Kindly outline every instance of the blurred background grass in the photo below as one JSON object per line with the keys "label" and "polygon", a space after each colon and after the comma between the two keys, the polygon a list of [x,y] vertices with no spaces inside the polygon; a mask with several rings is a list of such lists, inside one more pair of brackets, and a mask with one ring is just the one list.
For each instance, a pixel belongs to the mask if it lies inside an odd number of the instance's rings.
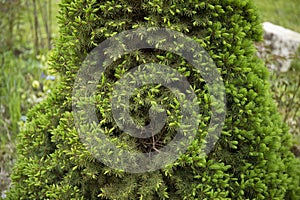
{"label": "blurred background grass", "polygon": [[298,0],[253,0],[258,9],[259,9],[261,17],[263,21],[268,21],[281,26],[291,29],[295,31],[300,32],[300,1]]}
{"label": "blurred background grass", "polygon": [[[276,104],[283,117],[283,120],[289,125],[293,138],[294,148],[292,149],[296,155],[300,156],[300,87],[300,47],[294,56],[293,54],[294,59],[288,72],[270,71],[271,77],[270,76],[271,88],[273,93],[273,97]],[[267,21],[284,27],[300,33],[300,0],[253,0],[253,1],[259,12],[262,21]],[[264,59],[266,63],[276,63],[280,59],[286,59],[274,56],[271,56]]]}
{"label": "blurred background grass", "polygon": [[48,54],[53,47],[53,40],[57,35],[58,29],[56,17],[59,8],[58,4],[60,0],[0,0],[0,95],[0,189],[1,195],[4,195],[3,191],[7,189],[10,182],[9,178],[16,156],[16,151],[17,135],[26,120],[26,112],[35,104],[43,99],[55,83],[56,77],[48,71],[47,58]]}
{"label": "blurred background grass", "polygon": [[[57,81],[58,77],[50,72],[47,65],[48,54],[54,46],[54,40],[58,33],[58,27],[56,17],[59,7],[60,0],[0,0],[0,79],[0,170],[0,190],[2,194],[8,187],[10,182],[9,178],[16,156],[16,151],[17,135],[26,120],[26,112],[35,104],[41,101],[47,94]],[[283,118],[288,124],[294,137],[294,142],[296,145],[300,143],[300,116],[299,112],[300,108],[300,53],[295,56],[294,61],[290,70],[285,73],[271,72],[271,78],[272,90],[274,94],[274,100],[283,116]],[[300,0],[254,0],[255,3],[260,13],[262,21],[268,21],[300,32]],[[266,60],[266,62],[272,62],[272,60]]]}

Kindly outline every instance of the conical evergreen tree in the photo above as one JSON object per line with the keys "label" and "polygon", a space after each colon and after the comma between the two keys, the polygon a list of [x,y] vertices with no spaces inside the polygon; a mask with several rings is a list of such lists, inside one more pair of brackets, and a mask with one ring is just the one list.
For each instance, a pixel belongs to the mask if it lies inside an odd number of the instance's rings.
{"label": "conical evergreen tree", "polygon": [[[202,0],[198,1],[168,0],[141,0],[137,1],[127,0],[111,1],[89,0],[62,0],[59,17],[60,33],[52,58],[51,65],[61,76],[60,84],[49,96],[47,100],[34,107],[28,114],[28,122],[19,137],[18,158],[12,177],[13,182],[10,192],[6,195],[11,199],[150,199],[300,199],[300,187],[299,162],[290,151],[291,139],[286,126],[282,121],[271,98],[268,80],[268,72],[263,63],[256,57],[254,43],[262,38],[262,29],[253,4],[247,0]],[[153,140],[137,140],[121,132],[107,108],[109,95],[115,82],[125,73],[122,69],[129,70],[130,66],[151,62],[164,64],[168,64],[185,76],[196,89],[203,118],[198,131],[199,135],[183,155],[173,163],[162,169],[145,173],[130,173],[109,168],[94,157],[85,147],[80,139],[75,125],[72,110],[72,91],[77,72],[88,53],[101,42],[123,31],[139,27],[163,27],[178,31],[193,38],[208,52],[221,73],[226,90],[227,108],[225,122],[219,139],[210,153],[203,158],[200,154],[201,134],[206,134],[209,122],[209,107],[205,103],[210,102],[205,82],[184,60],[168,52],[151,50],[142,50],[121,58],[112,64],[100,81],[97,93],[100,100],[96,104],[98,118],[108,130],[111,140],[120,140],[120,145],[133,147],[135,151],[154,151],[158,144],[165,145],[170,139],[156,138],[155,145]],[[138,124],[146,124],[149,106],[145,102],[155,91],[143,86],[131,100],[131,114]],[[165,88],[159,88],[157,98],[172,97]],[[172,129],[170,123],[161,132],[160,136],[172,136]],[[174,112],[171,107],[175,105],[174,101],[167,101],[166,108]]]}

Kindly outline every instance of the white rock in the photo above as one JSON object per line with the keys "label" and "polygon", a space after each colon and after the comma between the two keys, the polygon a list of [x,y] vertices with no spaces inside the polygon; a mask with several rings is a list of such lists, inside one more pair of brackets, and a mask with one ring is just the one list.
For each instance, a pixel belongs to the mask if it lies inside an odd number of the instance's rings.
{"label": "white rock", "polygon": [[264,43],[263,48],[260,44],[260,52],[265,52],[264,54],[269,50],[272,56],[271,60],[275,58],[276,62],[272,62],[267,65],[272,69],[276,69],[284,72],[288,70],[290,66],[296,51],[299,47],[300,43],[300,33],[293,31],[277,25],[275,25],[269,22],[265,22],[263,23],[264,35]]}

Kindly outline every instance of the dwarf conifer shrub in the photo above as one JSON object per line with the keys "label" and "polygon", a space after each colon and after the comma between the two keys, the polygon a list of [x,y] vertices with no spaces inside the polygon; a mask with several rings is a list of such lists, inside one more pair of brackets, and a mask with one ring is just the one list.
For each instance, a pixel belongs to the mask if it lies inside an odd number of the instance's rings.
{"label": "dwarf conifer shrub", "polygon": [[[28,114],[28,121],[19,138],[18,159],[12,176],[13,184],[8,195],[9,199],[172,199],[299,199],[299,162],[290,151],[291,141],[287,127],[282,121],[271,98],[269,90],[268,73],[262,62],[255,55],[254,41],[261,39],[262,29],[254,7],[250,1],[230,0],[203,0],[199,1],[145,0],[138,1],[126,0],[117,1],[77,0],[63,0],[59,17],[60,27],[60,36],[56,44],[56,49],[53,54],[51,66],[61,75],[61,83],[46,100],[35,107]],[[131,173],[110,168],[100,162],[84,145],[74,124],[72,101],[73,87],[77,73],[84,59],[92,49],[106,39],[126,30],[134,29],[140,27],[164,27],[181,32],[197,41],[211,56],[222,76],[226,92],[226,119],[219,139],[207,156],[202,156],[201,151],[204,135],[208,134],[208,128],[212,98],[209,94],[204,80],[183,58],[170,52],[151,49],[137,51],[121,57],[109,66],[100,80],[97,88],[95,106],[100,125],[104,127],[110,139],[123,148],[138,152],[154,152],[170,141],[174,135],[178,106],[175,96],[165,87],[157,85],[148,85],[138,88],[130,100],[130,110],[131,116],[137,124],[143,126],[149,123],[149,108],[153,99],[165,105],[167,112],[167,123],[156,137],[137,139],[129,136],[118,127],[109,108],[110,94],[116,81],[134,66],[150,62],[168,65],[187,78],[194,89],[197,96],[201,119],[195,140],[183,154],[174,162],[161,169],[144,173]]]}

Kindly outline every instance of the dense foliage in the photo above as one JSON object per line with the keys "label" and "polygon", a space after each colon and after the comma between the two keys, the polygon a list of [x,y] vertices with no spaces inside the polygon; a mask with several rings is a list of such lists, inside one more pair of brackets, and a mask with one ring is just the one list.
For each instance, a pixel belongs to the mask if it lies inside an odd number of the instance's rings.
{"label": "dense foliage", "polygon": [[[9,199],[165,199],[296,199],[300,197],[299,184],[299,162],[290,151],[291,139],[286,126],[281,120],[269,92],[268,73],[262,62],[256,57],[253,41],[261,39],[262,30],[254,8],[251,2],[235,0],[174,1],[170,0],[118,1],[100,1],[92,0],[80,1],[62,0],[60,16],[60,37],[57,42],[52,58],[52,66],[61,76],[61,80],[56,90],[44,101],[29,112],[27,125],[19,137],[18,160],[12,176],[13,184],[8,195]],[[136,140],[124,134],[119,130],[110,113],[107,100],[111,91],[113,83],[132,66],[149,62],[168,64],[182,73],[195,88],[203,118],[198,131],[199,135],[188,151],[172,164],[164,169],[142,174],[133,174],[111,169],[99,162],[86,149],[80,140],[74,125],[72,113],[72,88],[77,71],[85,57],[97,44],[119,32],[143,26],[166,27],[183,33],[192,37],[208,51],[221,73],[226,90],[227,106],[227,115],[221,136],[211,153],[204,157],[200,156],[203,135],[207,134],[210,113],[208,104],[211,100],[203,79],[182,59],[168,52],[154,51],[140,51],[122,58],[114,63],[104,75],[106,81],[99,83],[99,100],[96,104],[99,119],[107,129],[112,140],[119,140],[124,147],[133,146],[135,151],[153,151],[153,142],[145,140]],[[131,99],[131,112],[135,120],[142,125],[147,124],[147,110],[149,106],[146,100],[153,96],[174,98],[163,88],[157,91],[144,87]],[[170,123],[166,129],[162,129],[160,136],[172,136],[172,130]],[[175,115],[170,107],[176,107],[176,101],[160,102],[167,103],[166,108],[170,110],[170,117]],[[165,146],[169,139],[157,138],[155,142]]]}

